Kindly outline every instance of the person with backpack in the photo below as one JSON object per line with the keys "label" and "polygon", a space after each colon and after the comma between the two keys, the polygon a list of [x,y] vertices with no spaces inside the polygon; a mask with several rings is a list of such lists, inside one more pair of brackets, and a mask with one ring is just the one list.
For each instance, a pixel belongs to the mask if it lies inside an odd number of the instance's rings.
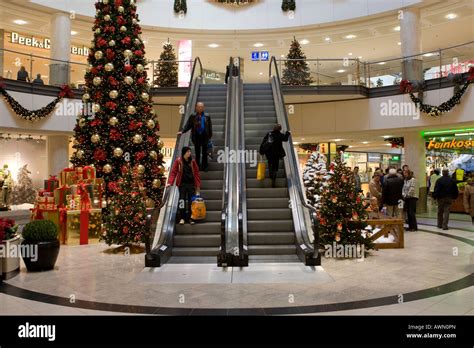
{"label": "person with backpack", "polygon": [[453,203],[453,200],[457,199],[459,192],[456,182],[449,176],[449,169],[442,169],[442,177],[436,181],[435,188],[433,194],[433,198],[437,200],[438,206],[437,227],[444,230],[448,230],[448,226],[450,211],[451,207]]}
{"label": "person with backpack", "polygon": [[189,222],[192,226],[194,222],[191,218],[191,209],[192,197],[194,194],[199,195],[201,183],[199,168],[197,162],[192,157],[190,147],[185,146],[182,149],[181,157],[178,157],[173,164],[168,180],[167,187],[171,186],[175,181],[179,189],[179,205],[180,223],[182,226],[185,222]]}
{"label": "person with backpack", "polygon": [[261,144],[259,152],[261,155],[265,155],[268,161],[269,170],[269,174],[272,181],[272,188],[276,188],[276,178],[279,167],[279,161],[286,156],[282,143],[287,142],[291,133],[287,131],[284,133],[280,132],[282,128],[280,124],[276,124],[271,132],[267,133],[264,138]]}

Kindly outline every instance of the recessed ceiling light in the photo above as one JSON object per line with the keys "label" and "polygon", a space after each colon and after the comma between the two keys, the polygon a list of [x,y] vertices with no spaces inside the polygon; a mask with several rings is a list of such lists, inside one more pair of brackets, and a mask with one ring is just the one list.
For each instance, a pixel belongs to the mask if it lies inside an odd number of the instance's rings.
{"label": "recessed ceiling light", "polygon": [[351,146],[350,144],[349,148],[353,148],[352,144]]}
{"label": "recessed ceiling light", "polygon": [[294,145],[298,145],[300,143],[298,142],[293,142]]}
{"label": "recessed ceiling light", "polygon": [[310,41],[306,39],[304,39],[300,41],[300,44],[305,45],[309,43]]}
{"label": "recessed ceiling light", "polygon": [[362,144],[368,144],[370,142],[366,141],[363,141]]}
{"label": "recessed ceiling light", "polygon": [[402,42],[397,42],[397,46],[398,44],[400,47],[401,43]]}
{"label": "recessed ceiling light", "polygon": [[381,65],[385,65],[387,63],[385,62],[380,62],[377,64]]}
{"label": "recessed ceiling light", "polygon": [[257,47],[262,47],[263,45],[263,43],[256,43],[252,46]]}
{"label": "recessed ceiling light", "polygon": [[343,140],[344,139],[334,139],[334,142],[339,142]]}
{"label": "recessed ceiling light", "polygon": [[388,144],[390,143],[386,144],[384,145],[386,146],[392,146],[392,144]]}
{"label": "recessed ceiling light", "polygon": [[450,13],[446,15],[445,18],[450,19],[450,20],[454,19],[458,17],[458,15],[454,13]]}
{"label": "recessed ceiling light", "polygon": [[301,138],[302,141],[306,140],[304,139],[306,138]]}
{"label": "recessed ceiling light", "polygon": [[220,44],[212,43],[207,46],[211,48],[216,48],[220,46],[218,45]]}
{"label": "recessed ceiling light", "polygon": [[357,36],[353,34],[348,34],[350,35],[347,35],[343,38],[349,39],[353,39],[357,37]]}
{"label": "recessed ceiling light", "polygon": [[385,138],[389,138],[393,136],[389,135],[384,135],[381,137]]}
{"label": "recessed ceiling light", "polygon": [[78,32],[77,31],[73,31],[72,29],[71,34],[73,36],[78,34]]}
{"label": "recessed ceiling light", "polygon": [[28,23],[29,22],[19,19],[12,21],[16,24],[20,25],[24,25]]}
{"label": "recessed ceiling light", "polygon": [[362,59],[363,57],[362,56],[358,56],[358,59]]}
{"label": "recessed ceiling light", "polygon": [[285,58],[285,55],[283,54],[282,53],[281,58]]}
{"label": "recessed ceiling light", "polygon": [[348,55],[351,56],[354,54],[351,52],[349,52]]}
{"label": "recessed ceiling light", "polygon": [[331,38],[329,37],[325,37],[324,41],[325,40],[327,42],[331,41]]}
{"label": "recessed ceiling light", "polygon": [[259,75],[263,75],[263,72],[260,72]]}
{"label": "recessed ceiling light", "polygon": [[340,69],[335,72],[339,73],[343,73],[347,70],[341,69]]}
{"label": "recessed ceiling light", "polygon": [[397,26],[392,29],[395,31],[400,31],[400,26]]}

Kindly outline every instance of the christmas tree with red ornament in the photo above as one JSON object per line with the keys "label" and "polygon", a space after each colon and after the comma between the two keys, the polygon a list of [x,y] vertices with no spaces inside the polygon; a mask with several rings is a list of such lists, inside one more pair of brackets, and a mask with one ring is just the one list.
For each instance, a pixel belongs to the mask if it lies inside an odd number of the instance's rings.
{"label": "christmas tree with red ornament", "polygon": [[152,102],[147,81],[145,50],[141,35],[135,0],[103,0],[96,3],[96,16],[93,28],[94,34],[93,44],[88,58],[89,66],[85,75],[86,86],[83,97],[84,107],[82,113],[78,118],[75,128],[75,151],[71,160],[75,166],[95,165],[98,178],[105,178],[108,204],[119,191],[119,183],[122,178],[122,167],[126,165],[136,172],[141,189],[141,196],[146,202],[147,207],[152,207],[160,202],[164,185],[164,175],[163,157],[160,151],[163,145],[159,137],[159,124],[152,107]]}
{"label": "christmas tree with red ornament", "polygon": [[337,244],[348,245],[363,245],[365,250],[373,249],[373,242],[369,239],[370,235],[366,231],[368,214],[366,210],[368,204],[365,204],[360,193],[356,192],[353,174],[348,166],[346,167],[341,158],[341,152],[336,157],[335,161],[330,165],[328,173],[327,185],[322,186],[319,210],[317,216],[319,222],[318,227],[321,246]]}

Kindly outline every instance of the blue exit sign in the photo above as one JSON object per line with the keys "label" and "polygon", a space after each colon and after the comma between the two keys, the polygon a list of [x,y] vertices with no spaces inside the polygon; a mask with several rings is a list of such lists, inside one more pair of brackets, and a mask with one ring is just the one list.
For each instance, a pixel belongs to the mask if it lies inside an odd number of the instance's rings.
{"label": "blue exit sign", "polygon": [[253,52],[252,53],[252,61],[259,61],[260,59],[260,52],[256,51],[255,51]]}
{"label": "blue exit sign", "polygon": [[261,61],[268,61],[269,59],[269,52],[267,51],[261,51],[260,53],[261,57]]}

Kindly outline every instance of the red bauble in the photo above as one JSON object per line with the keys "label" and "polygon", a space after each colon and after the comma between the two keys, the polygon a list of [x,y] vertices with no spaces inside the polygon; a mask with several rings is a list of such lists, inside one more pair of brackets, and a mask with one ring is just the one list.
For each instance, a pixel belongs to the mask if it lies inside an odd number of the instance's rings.
{"label": "red bauble", "polygon": [[94,119],[94,120],[90,122],[90,126],[93,127],[100,126],[102,123],[103,122],[99,119]]}
{"label": "red bauble", "polygon": [[112,86],[117,86],[119,84],[117,80],[112,76],[110,76],[108,80],[109,84]]}
{"label": "red bauble", "polygon": [[137,127],[136,122],[133,120],[129,122],[128,129],[131,130],[135,130]]}
{"label": "red bauble", "polygon": [[113,60],[115,56],[115,52],[111,49],[107,49],[106,51],[106,55],[108,60]]}
{"label": "red bauble", "polygon": [[142,85],[144,84],[146,79],[143,77],[139,77],[141,78],[137,79],[137,83],[138,85]]}
{"label": "red bauble", "polygon": [[97,41],[97,45],[100,47],[103,47],[107,45],[107,41],[105,39],[101,38],[100,37]]}
{"label": "red bauble", "polygon": [[126,24],[126,20],[122,17],[124,16],[119,16],[117,19],[117,23],[121,26],[122,26]]}
{"label": "red bauble", "polygon": [[124,234],[126,234],[130,231],[129,230],[128,226],[124,226],[122,230]]}
{"label": "red bauble", "polygon": [[110,101],[106,103],[106,107],[111,110],[115,110],[117,106],[118,105],[114,102],[112,102]]}
{"label": "red bauble", "polygon": [[114,141],[120,140],[122,136],[120,132],[116,129],[111,129],[109,135],[110,139]]}
{"label": "red bauble", "polygon": [[[117,182],[109,182],[108,185],[108,190],[113,193],[117,192],[118,188],[118,186]],[[100,167],[97,169],[101,170]]]}
{"label": "red bauble", "polygon": [[97,75],[98,74],[98,70],[97,67],[93,67],[93,69],[92,67],[90,71],[93,75]]}
{"label": "red bauble", "polygon": [[101,92],[96,92],[95,95],[96,100],[101,99],[102,99],[103,95],[103,93]]}
{"label": "red bauble", "polygon": [[94,159],[97,161],[104,161],[106,158],[106,152],[102,149],[97,149],[94,153]]}
{"label": "red bauble", "polygon": [[128,100],[131,101],[135,99],[135,94],[132,92],[128,92],[127,95]]}
{"label": "red bauble", "polygon": [[152,109],[150,106],[146,105],[143,109],[143,110],[145,113],[149,113]]}
{"label": "red bauble", "polygon": [[123,45],[130,45],[131,41],[131,38],[127,36],[128,37],[126,37],[121,41]]}
{"label": "red bauble", "polygon": [[151,136],[150,135],[147,139],[148,142],[153,145],[157,143],[156,138],[155,138]]}
{"label": "red bauble", "polygon": [[144,151],[139,151],[141,152],[137,152],[135,155],[136,162],[137,161],[143,160],[142,159],[146,156]]}
{"label": "red bauble", "polygon": [[139,57],[143,56],[143,51],[141,50],[135,50],[134,52],[134,56],[135,54],[138,58]]}
{"label": "red bauble", "polygon": [[128,64],[127,64],[123,66],[125,67],[124,68],[125,72],[129,72],[133,70],[133,69],[132,65]]}
{"label": "red bauble", "polygon": [[123,0],[115,0],[115,5],[118,9],[118,7],[123,5]]}

